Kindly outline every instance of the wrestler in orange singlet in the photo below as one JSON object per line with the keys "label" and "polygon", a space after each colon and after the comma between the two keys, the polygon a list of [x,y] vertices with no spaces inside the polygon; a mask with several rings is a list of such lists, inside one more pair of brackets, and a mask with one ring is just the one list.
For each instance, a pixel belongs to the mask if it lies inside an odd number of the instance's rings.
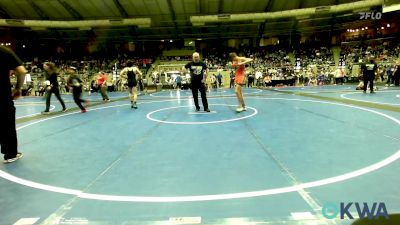
{"label": "wrestler in orange singlet", "polygon": [[232,66],[237,69],[236,70],[235,79],[235,92],[239,102],[239,107],[235,110],[238,112],[246,111],[246,108],[242,92],[242,87],[245,83],[245,64],[250,62],[253,60],[250,58],[240,57],[235,53],[230,53],[229,56],[230,61],[232,62]]}

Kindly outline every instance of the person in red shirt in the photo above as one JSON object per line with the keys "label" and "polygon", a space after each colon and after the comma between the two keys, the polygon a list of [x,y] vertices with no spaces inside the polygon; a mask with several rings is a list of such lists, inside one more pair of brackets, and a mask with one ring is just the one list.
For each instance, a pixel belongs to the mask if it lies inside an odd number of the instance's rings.
{"label": "person in red shirt", "polygon": [[108,96],[107,93],[108,86],[107,85],[107,76],[105,72],[101,71],[97,77],[97,83],[101,93],[103,100],[103,101],[108,102],[110,101]]}
{"label": "person in red shirt", "polygon": [[239,102],[239,107],[235,110],[238,112],[246,111],[246,107],[244,101],[242,90],[242,86],[245,85],[245,64],[251,62],[253,59],[250,58],[240,57],[235,53],[230,53],[229,56],[230,61],[232,62],[232,66],[236,69],[235,78],[235,92]]}

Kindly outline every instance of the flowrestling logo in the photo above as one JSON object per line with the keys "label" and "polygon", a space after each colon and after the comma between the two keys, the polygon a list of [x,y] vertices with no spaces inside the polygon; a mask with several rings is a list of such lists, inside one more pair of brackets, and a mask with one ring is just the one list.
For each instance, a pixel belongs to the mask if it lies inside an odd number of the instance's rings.
{"label": "flowrestling logo", "polygon": [[323,205],[322,209],[322,213],[325,218],[330,219],[335,219],[339,216],[340,219],[354,219],[354,215],[355,216],[361,219],[365,218],[372,219],[377,219],[383,217],[389,220],[389,217],[385,203],[381,202],[373,202],[371,205],[365,202],[361,203],[355,202],[350,202],[346,203],[342,202],[338,204],[336,203],[327,203]]}
{"label": "flowrestling logo", "polygon": [[380,12],[361,12],[359,13],[360,15],[360,19],[370,19],[377,20],[381,19],[382,15],[382,13]]}

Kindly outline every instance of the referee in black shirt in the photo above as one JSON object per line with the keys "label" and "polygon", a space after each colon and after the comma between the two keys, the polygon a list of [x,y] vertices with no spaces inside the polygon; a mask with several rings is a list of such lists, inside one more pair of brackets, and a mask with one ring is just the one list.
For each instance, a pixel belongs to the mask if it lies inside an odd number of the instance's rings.
{"label": "referee in black shirt", "polygon": [[191,75],[191,85],[192,93],[194,100],[196,111],[200,111],[200,107],[198,101],[198,91],[200,91],[201,95],[201,97],[205,113],[206,112],[210,112],[208,105],[206,94],[205,82],[207,77],[207,74],[208,70],[206,65],[204,62],[200,61],[200,58],[199,53],[195,52],[192,57],[193,57],[193,61],[184,66],[183,70],[186,72],[186,70],[189,70]]}
{"label": "referee in black shirt", "polygon": [[364,87],[364,93],[366,93],[367,88],[369,82],[370,92],[370,93],[374,93],[373,85],[375,77],[375,74],[377,69],[377,65],[373,57],[374,56],[369,56],[368,61],[367,63],[362,64],[361,69],[363,73]]}

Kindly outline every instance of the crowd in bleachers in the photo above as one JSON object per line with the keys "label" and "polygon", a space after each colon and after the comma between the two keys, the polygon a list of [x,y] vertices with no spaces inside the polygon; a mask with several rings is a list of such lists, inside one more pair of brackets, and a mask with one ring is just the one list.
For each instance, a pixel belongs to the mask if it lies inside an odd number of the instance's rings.
{"label": "crowd in bleachers", "polygon": [[[236,51],[241,55],[255,59],[247,70],[250,82],[255,84],[266,83],[274,85],[308,85],[341,84],[350,80],[357,82],[362,74],[360,69],[353,71],[353,66],[366,62],[366,57],[371,55],[375,57],[378,67],[377,79],[381,82],[385,82],[389,85],[394,85],[393,72],[399,63],[400,53],[400,46],[398,41],[378,40],[365,43],[356,42],[351,45],[342,45],[338,50],[339,63],[335,63],[334,54],[331,47],[326,46],[314,47],[316,45],[304,44],[295,49],[276,48],[278,47],[243,48]],[[230,70],[227,56],[232,49],[226,48],[214,48],[204,52],[204,60],[212,71],[220,69]],[[295,79],[295,83],[286,81]],[[257,72],[263,74],[257,76]]]}
{"label": "crowd in bleachers", "polygon": [[[340,55],[339,66],[335,63],[333,49],[327,46],[314,47],[317,45],[303,44],[294,49],[290,49],[277,46],[260,47],[256,48],[242,47],[235,49],[226,47],[206,48],[201,51],[204,61],[212,73],[212,79],[214,86],[220,86],[220,71],[234,71],[228,60],[229,52],[236,52],[242,56],[252,58],[253,62],[247,67],[248,81],[249,86],[255,85],[259,87],[264,86],[307,85],[340,84],[351,78],[360,80],[360,70],[355,68],[369,55],[374,55],[378,65],[377,80],[388,85],[394,85],[393,72],[399,62],[400,52],[399,42],[394,40],[375,40],[361,43],[357,42],[346,43],[339,47]],[[120,57],[113,59],[95,59],[89,57],[79,60],[52,60],[59,69],[59,77],[61,93],[67,92],[65,68],[72,66],[76,67],[84,83],[84,91],[97,91],[95,78],[100,71],[106,72],[110,76],[109,90],[124,91],[124,81],[118,78],[119,71],[126,66],[128,57]],[[43,78],[43,61],[35,60],[26,64],[31,79],[25,85],[25,90],[31,90],[31,95],[43,95],[46,85]],[[129,57],[144,75],[150,69],[157,56],[146,57]],[[160,56],[160,60],[183,61],[191,61],[191,56]]]}
{"label": "crowd in bleachers", "polygon": [[161,61],[189,61],[191,60],[191,56],[190,55],[184,56],[165,56],[161,55],[160,58]]}
{"label": "crowd in bleachers", "polygon": [[[204,56],[204,60],[211,70],[216,70],[220,69],[229,70],[231,69],[228,62],[227,56],[231,51],[235,51],[243,56],[253,58],[253,61],[248,70],[250,83],[259,86],[265,83],[273,85],[294,85],[296,80],[308,84],[309,80],[315,76],[315,80],[318,76],[309,73],[313,72],[317,73],[317,71],[306,69],[313,65],[318,65],[318,68],[327,66],[334,64],[333,55],[329,48],[325,47],[317,48],[310,48],[303,51],[304,47],[298,48],[301,50],[290,50],[280,47],[272,46],[270,47],[251,48],[247,47],[237,50],[226,48],[215,48],[205,51]],[[294,66],[297,57],[301,62],[301,70],[296,72]]]}
{"label": "crowd in bleachers", "polygon": [[[46,62],[53,61],[57,67],[59,75],[58,78],[60,86],[60,92],[63,93],[69,92],[69,89],[67,85],[67,80],[68,74],[65,72],[68,66],[72,66],[76,67],[79,75],[83,82],[83,87],[85,91],[97,92],[98,88],[96,82],[96,78],[99,72],[103,71],[108,74],[109,80],[108,84],[109,88],[109,91],[120,91],[125,89],[124,85],[125,85],[124,81],[119,78],[119,72],[125,67],[128,60],[132,60],[137,67],[141,69],[144,74],[149,70],[154,59],[149,57],[148,58],[134,57],[126,58],[128,57],[122,57],[114,59],[92,59],[88,57],[81,60],[35,60],[31,62],[25,62],[25,66],[28,72],[27,79],[23,87],[24,95],[30,95],[41,96],[44,94],[46,86],[43,66]],[[16,82],[13,76],[11,78],[12,83]]]}
{"label": "crowd in bleachers", "polygon": [[[378,64],[378,68],[375,79],[380,82],[384,83],[388,86],[395,86],[394,72],[399,64],[400,54],[400,46],[398,41],[394,40],[382,40],[373,40],[361,43],[357,42],[347,44],[342,46],[341,51],[345,59],[346,67],[350,74],[356,75],[360,75],[360,71],[352,71],[356,68],[363,62],[365,61],[367,55],[374,56],[375,60]],[[358,80],[362,80],[360,76]]]}

